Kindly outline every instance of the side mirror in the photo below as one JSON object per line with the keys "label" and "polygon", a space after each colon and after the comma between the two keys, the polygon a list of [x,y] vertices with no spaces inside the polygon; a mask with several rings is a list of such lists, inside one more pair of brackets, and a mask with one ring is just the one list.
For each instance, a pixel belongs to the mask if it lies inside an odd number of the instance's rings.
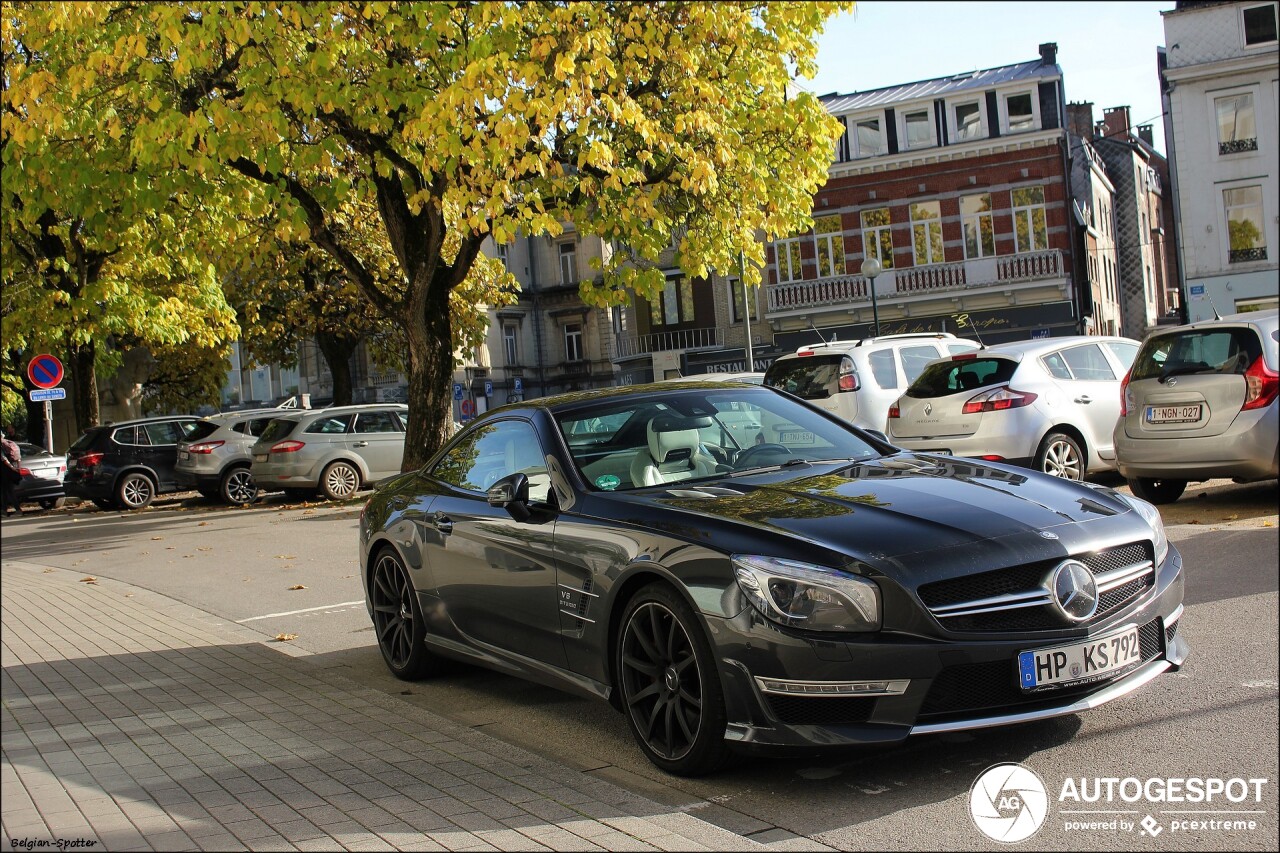
{"label": "side mirror", "polygon": [[517,522],[524,522],[532,515],[528,506],[529,496],[529,479],[524,473],[518,472],[496,481],[487,491],[487,499],[490,506],[504,508]]}

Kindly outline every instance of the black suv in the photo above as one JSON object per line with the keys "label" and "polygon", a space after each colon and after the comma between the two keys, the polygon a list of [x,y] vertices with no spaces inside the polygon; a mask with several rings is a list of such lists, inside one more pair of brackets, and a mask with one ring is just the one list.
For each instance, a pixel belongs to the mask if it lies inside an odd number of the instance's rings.
{"label": "black suv", "polygon": [[69,448],[64,488],[67,495],[91,500],[101,509],[143,509],[157,495],[179,491],[175,471],[178,442],[188,436],[200,421],[193,416],[169,416],[136,420],[90,428]]}

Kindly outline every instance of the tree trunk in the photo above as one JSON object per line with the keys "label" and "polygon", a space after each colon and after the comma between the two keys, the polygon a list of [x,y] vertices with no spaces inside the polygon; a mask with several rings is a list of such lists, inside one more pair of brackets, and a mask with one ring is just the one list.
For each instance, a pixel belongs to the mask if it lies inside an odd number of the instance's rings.
{"label": "tree trunk", "polygon": [[318,346],[329,368],[333,383],[333,405],[350,405],[352,401],[353,387],[350,360],[362,339],[320,332],[315,337]]}
{"label": "tree trunk", "polygon": [[98,388],[95,367],[96,346],[93,340],[83,344],[69,344],[70,359],[69,372],[74,394],[74,410],[78,435],[91,427],[99,425],[100,417]]}
{"label": "tree trunk", "polygon": [[448,302],[449,292],[445,287],[434,287],[426,295],[426,306],[422,318],[406,317],[402,321],[408,344],[407,366],[409,416],[401,471],[418,470],[443,444],[452,432],[451,383],[453,372],[453,344]]}

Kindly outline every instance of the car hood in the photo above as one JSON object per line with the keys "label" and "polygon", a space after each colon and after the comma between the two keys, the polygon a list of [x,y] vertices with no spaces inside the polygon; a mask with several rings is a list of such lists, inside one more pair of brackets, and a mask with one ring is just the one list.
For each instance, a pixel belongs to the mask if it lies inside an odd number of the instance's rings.
{"label": "car hood", "polygon": [[[701,516],[704,522],[719,520],[775,531],[872,563],[900,563],[902,557],[945,550],[954,559],[989,548],[991,540],[1018,540],[1021,545],[1006,544],[1008,563],[1054,556],[1083,547],[1089,539],[1112,533],[1137,539],[1151,534],[1144,521],[1113,493],[1020,469],[924,454],[901,454],[851,465],[814,465],[626,493],[625,500]],[[698,523],[694,520],[671,518],[674,528]],[[657,511],[650,517],[657,521],[669,513]]]}

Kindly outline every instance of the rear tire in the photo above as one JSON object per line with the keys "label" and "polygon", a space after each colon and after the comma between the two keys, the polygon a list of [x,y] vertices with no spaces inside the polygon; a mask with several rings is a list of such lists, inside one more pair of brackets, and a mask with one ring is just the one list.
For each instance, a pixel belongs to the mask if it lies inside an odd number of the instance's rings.
{"label": "rear tire", "polygon": [[1044,438],[1038,450],[1035,460],[1035,469],[1050,475],[1077,482],[1083,481],[1086,473],[1087,459],[1079,443],[1072,437],[1062,432],[1052,432]]}
{"label": "rear tire", "polygon": [[1189,481],[1149,478],[1132,478],[1127,480],[1130,489],[1134,495],[1153,504],[1167,504],[1175,502],[1181,497]]}
{"label": "rear tire", "polygon": [[250,469],[246,466],[239,466],[230,469],[224,473],[221,479],[219,489],[219,497],[227,504],[239,506],[249,504],[257,500],[259,493]]}
{"label": "rear tire", "polygon": [[730,754],[724,740],[727,716],[715,656],[699,620],[690,606],[668,585],[659,582],[641,589],[626,606],[614,654],[617,683],[630,728],[645,755],[660,769],[677,776],[694,776],[709,773],[723,766]]}
{"label": "rear tire", "polygon": [[156,487],[149,477],[142,473],[134,472],[123,475],[116,487],[116,505],[128,510],[140,510],[146,508],[155,497]]}
{"label": "rear tire", "polygon": [[320,480],[320,489],[329,500],[337,501],[346,500],[356,493],[360,486],[360,472],[350,463],[338,461],[331,464],[323,471]]}

